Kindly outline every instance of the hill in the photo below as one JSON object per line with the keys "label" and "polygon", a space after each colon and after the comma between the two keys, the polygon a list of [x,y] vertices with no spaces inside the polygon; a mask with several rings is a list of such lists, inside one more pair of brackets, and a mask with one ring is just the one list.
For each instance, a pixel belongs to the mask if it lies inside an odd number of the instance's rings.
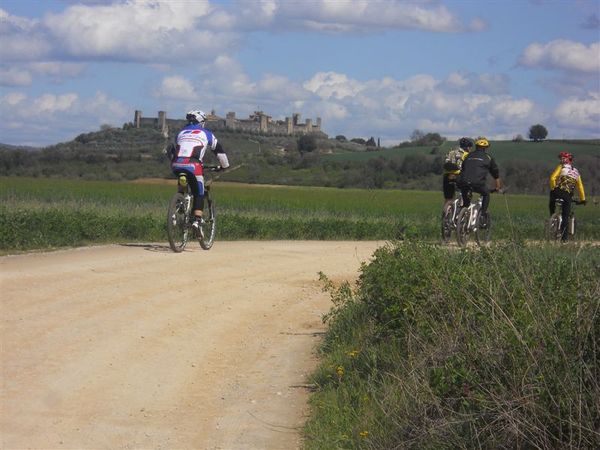
{"label": "hill", "polygon": [[[285,135],[260,135],[222,129],[216,134],[226,150],[233,165],[241,165],[241,169],[222,175],[225,180],[251,183],[362,188],[394,188],[436,190],[440,189],[443,157],[454,143],[447,141],[438,146],[425,145],[419,146],[404,144],[400,147],[386,148],[368,147],[359,143],[316,137],[317,149],[310,152],[298,153],[298,137]],[[148,128],[110,128],[79,135],[73,140],[33,151],[17,147],[0,145],[0,176],[16,175],[112,180],[127,180],[152,177],[167,178],[172,177],[168,162],[163,152],[168,140],[157,130]],[[543,193],[547,191],[547,178],[556,163],[558,151],[568,150],[576,155],[576,164],[581,170],[587,191],[592,194],[600,192],[600,140],[548,141],[540,143],[500,141],[491,141],[491,151],[501,167],[501,175],[514,193]],[[210,154],[206,162],[212,162]]]}

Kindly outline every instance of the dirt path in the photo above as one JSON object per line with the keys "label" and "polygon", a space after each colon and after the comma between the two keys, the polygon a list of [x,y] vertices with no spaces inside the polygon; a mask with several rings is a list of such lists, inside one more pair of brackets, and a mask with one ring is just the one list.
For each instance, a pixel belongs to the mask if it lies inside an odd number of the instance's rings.
{"label": "dirt path", "polygon": [[[330,308],[329,296],[321,292],[317,271],[322,271],[335,280],[354,280],[361,262],[367,261],[381,242],[276,242],[217,242],[211,251],[202,251],[197,244],[182,254],[173,254],[165,245],[106,246],[0,258],[0,362],[1,366],[0,431],[2,449],[40,448],[47,449],[291,449],[300,446],[299,430],[305,418],[308,393],[302,386],[316,363],[313,350],[323,326],[320,316]],[[196,274],[181,277],[180,270],[195,264]]]}

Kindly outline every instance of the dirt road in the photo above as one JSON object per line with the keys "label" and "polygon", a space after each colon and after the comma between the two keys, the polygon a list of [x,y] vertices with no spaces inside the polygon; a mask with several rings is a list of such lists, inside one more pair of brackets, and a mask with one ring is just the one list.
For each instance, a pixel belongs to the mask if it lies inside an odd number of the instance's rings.
{"label": "dirt road", "polygon": [[[381,242],[217,242],[211,251],[203,251],[195,243],[183,254],[174,254],[164,245],[105,246],[0,258],[1,350],[0,436],[2,449],[293,449],[300,445],[300,429],[306,416],[308,393],[303,385],[316,363],[314,348],[324,327],[320,316],[330,308],[329,296],[321,292],[317,271],[322,271],[334,280],[354,280],[361,262],[368,260]],[[183,275],[185,268],[195,266],[194,274]]]}

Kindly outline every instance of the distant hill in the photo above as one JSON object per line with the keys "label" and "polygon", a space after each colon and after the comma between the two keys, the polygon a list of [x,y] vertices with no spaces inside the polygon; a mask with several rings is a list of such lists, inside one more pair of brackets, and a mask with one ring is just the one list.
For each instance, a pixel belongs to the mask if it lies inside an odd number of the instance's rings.
{"label": "distant hill", "polygon": [[[391,148],[368,147],[359,143],[333,139],[317,138],[317,150],[301,155],[297,149],[298,136],[276,135],[269,136],[224,130],[215,133],[227,152],[233,166],[242,166],[238,170],[223,174],[223,180],[271,184],[371,188],[394,188],[432,190],[441,190],[441,175],[444,155],[456,143],[446,141],[438,146],[412,146],[408,144]],[[151,128],[111,128],[79,135],[74,140],[39,149],[0,145],[0,176],[18,175],[116,180],[130,180],[140,178],[172,178],[169,163],[163,152],[167,141],[159,131]],[[515,193],[546,193],[548,188],[548,175],[557,163],[557,153],[567,150],[575,154],[577,167],[581,170],[588,194],[600,193],[600,140],[581,140],[561,141],[551,140],[539,143],[503,141],[492,141],[490,151],[500,166],[502,177]],[[206,162],[211,162],[210,152]]]}
{"label": "distant hill", "polygon": [[0,143],[0,151],[3,150],[14,150],[33,151],[37,151],[42,149],[42,147],[23,146],[17,145],[6,144]]}
{"label": "distant hill", "polygon": [[[536,161],[542,163],[548,162],[553,163],[557,162],[557,154],[562,151],[569,151],[577,157],[582,156],[600,156],[600,140],[571,140],[565,141],[551,140],[540,142],[524,141],[520,142],[506,141],[491,141],[489,151],[499,163],[517,160]],[[333,161],[366,161],[373,158],[383,157],[387,159],[402,158],[408,155],[418,154],[423,155],[445,155],[452,147],[456,147],[457,143],[453,141],[447,141],[438,147],[427,146],[403,147],[393,147],[369,152],[355,153],[337,153],[324,157]]]}

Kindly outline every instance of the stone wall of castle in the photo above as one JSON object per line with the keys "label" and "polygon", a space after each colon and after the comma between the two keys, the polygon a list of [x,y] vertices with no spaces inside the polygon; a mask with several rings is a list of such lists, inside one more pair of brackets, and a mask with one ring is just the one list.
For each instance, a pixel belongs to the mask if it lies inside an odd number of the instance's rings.
{"label": "stone wall of castle", "polygon": [[[286,117],[285,120],[272,120],[271,116],[266,115],[261,111],[257,111],[246,119],[237,119],[235,112],[228,112],[224,119],[212,113],[207,116],[206,128],[213,130],[238,130],[249,133],[264,134],[293,135],[298,135],[312,133],[326,134],[322,131],[322,122],[320,117],[316,118],[316,123],[313,124],[312,119],[306,119],[304,123],[300,122],[300,113],[295,113],[290,117]],[[165,134],[170,130],[178,130],[187,124],[186,120],[168,119],[165,111],[159,111],[157,117],[153,118],[143,117],[141,111],[135,110],[133,126],[137,128],[154,128],[159,130]]]}

